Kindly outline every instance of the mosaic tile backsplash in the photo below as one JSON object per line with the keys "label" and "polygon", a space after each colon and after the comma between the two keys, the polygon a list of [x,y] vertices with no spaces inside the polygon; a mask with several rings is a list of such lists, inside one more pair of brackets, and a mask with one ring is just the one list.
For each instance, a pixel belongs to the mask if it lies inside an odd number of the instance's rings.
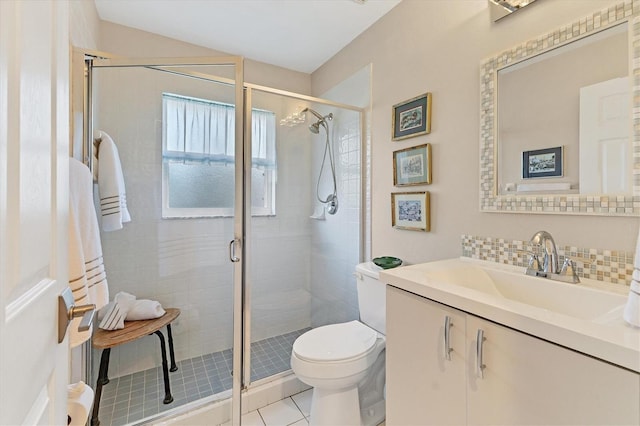
{"label": "mosaic tile backsplash", "polygon": [[[564,261],[566,256],[575,261],[577,274],[582,278],[591,279],[629,286],[632,278],[634,256],[633,252],[575,247],[558,245],[557,248],[560,264]],[[501,238],[462,235],[462,256],[481,260],[492,261],[497,263],[514,265],[526,268],[529,260],[529,252],[541,254],[539,248],[526,241],[501,239]]]}

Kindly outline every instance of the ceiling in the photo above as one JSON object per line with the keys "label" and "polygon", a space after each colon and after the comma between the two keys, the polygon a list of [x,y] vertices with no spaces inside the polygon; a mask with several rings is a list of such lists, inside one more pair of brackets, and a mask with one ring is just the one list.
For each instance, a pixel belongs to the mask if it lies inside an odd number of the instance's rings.
{"label": "ceiling", "polygon": [[94,0],[101,19],[198,45],[226,53],[306,73],[312,73],[402,0]]}

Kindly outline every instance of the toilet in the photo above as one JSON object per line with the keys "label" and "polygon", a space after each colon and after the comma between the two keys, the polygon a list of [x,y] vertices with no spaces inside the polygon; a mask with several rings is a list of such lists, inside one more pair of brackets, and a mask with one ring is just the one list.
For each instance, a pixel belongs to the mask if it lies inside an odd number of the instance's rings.
{"label": "toilet", "polygon": [[384,389],[385,377],[386,290],[384,284],[378,280],[380,268],[371,262],[356,265],[357,293],[361,320],[322,326],[311,330],[298,337],[292,347],[291,366],[298,379],[313,387],[310,418],[310,426],[318,426],[377,425],[385,419]]}

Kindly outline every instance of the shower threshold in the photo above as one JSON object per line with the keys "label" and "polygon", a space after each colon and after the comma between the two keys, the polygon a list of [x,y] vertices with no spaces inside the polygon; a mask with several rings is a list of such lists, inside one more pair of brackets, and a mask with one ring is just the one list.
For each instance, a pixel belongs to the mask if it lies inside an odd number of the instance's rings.
{"label": "shower threshold", "polygon": [[[120,426],[137,422],[189,403],[227,391],[232,388],[232,349],[221,351],[176,362],[179,370],[170,374],[171,390],[174,400],[171,404],[162,404],[163,388],[162,369],[158,367],[124,376],[113,378],[104,386],[100,407],[100,426]],[[297,337],[310,329],[303,329],[251,343],[251,378],[252,382],[281,373],[290,369],[290,356],[293,343]]]}

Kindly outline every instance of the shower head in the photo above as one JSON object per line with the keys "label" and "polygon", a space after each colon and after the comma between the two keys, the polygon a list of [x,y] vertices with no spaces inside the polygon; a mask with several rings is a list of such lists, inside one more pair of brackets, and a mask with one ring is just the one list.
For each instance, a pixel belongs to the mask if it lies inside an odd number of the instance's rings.
{"label": "shower head", "polygon": [[312,113],[318,120],[318,121],[314,123],[309,126],[309,130],[314,134],[318,134],[320,125],[325,126],[325,130],[327,127],[326,120],[332,121],[333,117],[332,112],[325,116],[322,115],[316,111],[310,108],[304,108],[300,113],[304,113],[308,111]]}
{"label": "shower head", "polygon": [[319,133],[319,129],[320,123],[323,123],[323,121],[317,121],[309,126],[309,129],[312,133],[317,134]]}

